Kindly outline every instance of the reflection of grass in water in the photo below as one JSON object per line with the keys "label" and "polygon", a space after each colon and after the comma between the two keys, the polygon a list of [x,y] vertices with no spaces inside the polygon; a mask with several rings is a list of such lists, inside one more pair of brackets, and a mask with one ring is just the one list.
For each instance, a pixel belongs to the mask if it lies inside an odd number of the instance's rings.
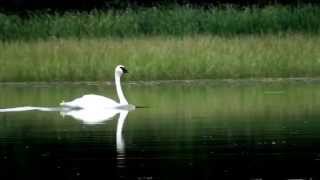
{"label": "reflection of grass in water", "polygon": [[[213,86],[209,85],[189,84],[182,85],[172,84],[154,86],[152,85],[125,85],[124,90],[130,103],[147,106],[151,108],[139,109],[129,113],[126,128],[126,134],[136,130],[143,133],[153,131],[167,137],[168,133],[177,132],[181,134],[187,133],[178,131],[188,129],[187,134],[191,134],[198,130],[210,130],[215,129],[217,133],[221,130],[224,132],[229,130],[237,134],[236,130],[246,132],[247,129],[269,136],[268,132],[280,132],[285,131],[284,126],[292,126],[287,129],[305,128],[317,132],[320,104],[320,86],[317,84],[299,84],[255,85],[257,84],[232,86],[225,85]],[[72,99],[86,93],[96,93],[116,99],[113,86],[52,85],[43,87],[19,86],[6,86],[2,85],[0,88],[0,108],[25,105],[42,106],[55,106],[63,99],[67,100]],[[15,134],[18,128],[24,129],[29,126],[31,131],[39,132],[39,128],[43,128],[47,131],[54,130],[58,132],[68,130],[78,130],[83,128],[78,121],[71,118],[62,119],[58,113],[52,112],[23,112],[19,113],[0,113],[1,134],[5,134],[11,132]],[[116,127],[116,121],[109,121],[107,127],[100,132],[104,132],[108,129]],[[281,91],[284,93],[278,94],[266,94],[263,92],[275,92]],[[224,128],[219,130],[216,128]]]}
{"label": "reflection of grass in water", "polygon": [[[150,105],[151,109],[146,111],[157,117],[170,120],[172,116],[188,120],[202,120],[206,121],[209,116],[212,121],[222,122],[222,120],[233,121],[239,120],[239,123],[251,120],[267,119],[271,121],[276,120],[304,120],[305,116],[311,117],[317,115],[317,111],[320,107],[320,101],[317,101],[320,97],[319,85],[291,85],[282,84],[274,86],[264,85],[252,86],[224,87],[226,86],[212,87],[201,86],[197,87],[182,86],[162,88],[160,87],[141,90],[138,94],[130,93],[132,102],[138,102],[144,104]],[[263,92],[282,92],[274,94],[266,94]]]}
{"label": "reflection of grass in water", "polygon": [[126,37],[165,35],[182,36],[200,34],[228,35],[251,34],[257,34],[289,32],[312,33],[319,33],[320,8],[311,6],[293,7],[283,7],[247,8],[243,9],[231,8],[218,8],[206,9],[177,6],[170,8],[128,9],[124,11],[94,11],[90,13],[84,12],[69,12],[62,15],[58,14],[42,12],[30,14],[29,18],[21,18],[15,15],[8,15],[0,14],[0,40],[31,40],[57,38],[81,38]]}
{"label": "reflection of grass in water", "polygon": [[[149,85],[125,85],[124,90],[129,102],[137,105],[150,107],[145,109],[139,109],[137,114],[151,113],[155,116],[159,117],[168,116],[184,116],[195,117],[208,116],[213,117],[217,116],[230,117],[244,117],[270,115],[270,117],[278,116],[292,116],[307,112],[314,113],[316,108],[320,108],[320,96],[319,85],[313,84],[309,85],[305,84],[295,85],[282,84],[272,85],[254,85],[245,86],[241,85],[237,86],[230,86],[226,85],[216,86],[212,86],[208,85],[200,85],[196,84],[186,85],[161,85],[157,86]],[[94,86],[72,85],[51,85],[46,87],[14,86],[7,85],[0,88],[2,95],[0,99],[0,104],[2,108],[6,107],[23,106],[57,106],[61,100],[69,100],[80,96],[84,94],[93,93],[109,97],[117,100],[116,94],[113,86]],[[267,94],[265,92],[282,92]]]}
{"label": "reflection of grass in water", "polygon": [[316,36],[292,34],[283,36],[272,35],[260,36],[213,37],[209,36],[179,38],[157,37],[153,38],[123,39],[57,40],[30,42],[22,42],[0,43],[0,81],[68,81],[91,80],[113,80],[114,68],[117,63],[127,65],[130,73],[125,79],[130,80],[188,79],[196,79],[203,78],[207,79],[226,78],[248,78],[271,77],[314,77],[320,75],[320,51],[316,48],[320,46],[320,38]]}
{"label": "reflection of grass in water", "polygon": [[[220,160],[224,158],[237,157],[243,158],[246,151],[258,157],[273,157],[277,160],[282,157],[286,157],[288,151],[290,157],[292,157],[291,149],[305,149],[310,154],[309,148],[310,144],[318,142],[319,132],[318,110],[320,106],[320,88],[319,84],[280,84],[272,85],[258,84],[230,86],[221,85],[215,86],[208,85],[190,84],[179,85],[175,84],[157,85],[126,85],[124,89],[130,102],[150,106],[148,109],[139,109],[129,113],[124,129],[123,134],[127,150],[145,149],[143,152],[155,152],[163,156],[175,158],[182,156],[184,160],[188,155],[198,153],[200,158],[216,158]],[[65,144],[69,146],[75,144],[75,149],[81,149],[78,144],[97,146],[102,144],[104,153],[107,149],[103,147],[114,148],[117,121],[113,120],[101,125],[81,125],[78,121],[68,117],[62,118],[56,113],[40,112],[42,113],[29,112],[25,113],[0,113],[0,133],[3,143],[4,151],[10,149],[4,145],[18,142],[18,150],[22,149],[25,153],[25,144],[32,149],[38,145],[56,144],[60,146]],[[0,106],[14,104],[19,105],[23,104],[44,105],[53,104],[62,97],[69,98],[88,92],[102,94],[108,96],[114,93],[112,87],[56,85],[39,87],[23,86],[8,86],[0,85]],[[263,92],[277,92],[281,90],[285,93],[268,95]],[[301,152],[296,153],[301,156]]]}

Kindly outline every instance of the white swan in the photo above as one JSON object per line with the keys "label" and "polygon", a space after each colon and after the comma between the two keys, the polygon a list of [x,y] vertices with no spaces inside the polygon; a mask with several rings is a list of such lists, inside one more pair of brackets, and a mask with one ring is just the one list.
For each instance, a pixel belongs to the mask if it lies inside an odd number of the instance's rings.
{"label": "white swan", "polygon": [[134,109],[134,105],[129,105],[123,93],[120,82],[120,79],[122,75],[128,72],[126,68],[122,65],[118,65],[115,69],[115,81],[117,94],[119,99],[119,103],[109,98],[103,96],[91,94],[82,96],[82,97],[74,99],[73,101],[59,103],[63,107],[75,109],[104,109],[115,108]]}

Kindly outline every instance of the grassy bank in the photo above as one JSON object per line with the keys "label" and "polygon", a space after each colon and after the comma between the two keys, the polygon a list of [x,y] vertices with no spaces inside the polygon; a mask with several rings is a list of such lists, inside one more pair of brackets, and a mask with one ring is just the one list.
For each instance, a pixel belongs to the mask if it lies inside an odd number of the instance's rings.
{"label": "grassy bank", "polygon": [[130,72],[126,80],[152,80],[175,79],[255,78],[274,77],[313,77],[320,76],[320,36],[313,35],[289,34],[284,36],[269,35],[261,36],[247,36],[227,37],[209,36],[177,38],[162,37],[127,39],[87,39],[77,40],[71,39],[43,41],[0,43],[0,81],[50,81],[113,80],[113,71],[116,64],[123,64],[127,66]]}
{"label": "grassy bank", "polygon": [[16,15],[10,15],[0,14],[0,40],[4,41],[19,40],[28,40],[58,38],[75,38],[79,39],[84,38],[133,37],[155,36],[165,36],[169,35],[176,36],[182,36],[198,34],[207,35],[230,35],[249,34],[296,33],[306,33],[311,34],[320,32],[320,7],[305,6],[301,7],[278,7],[252,8],[241,9],[229,8],[222,9],[214,8],[205,10],[199,8],[183,7],[139,9],[140,10],[129,9],[125,11],[94,11],[89,13],[85,12],[71,12],[63,14],[51,14],[44,12],[32,13],[27,17],[20,17]]}

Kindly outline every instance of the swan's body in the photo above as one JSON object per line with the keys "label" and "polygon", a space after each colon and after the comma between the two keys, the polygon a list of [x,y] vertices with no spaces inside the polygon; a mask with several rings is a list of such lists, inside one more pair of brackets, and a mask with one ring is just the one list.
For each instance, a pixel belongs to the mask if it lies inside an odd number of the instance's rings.
{"label": "swan's body", "polygon": [[85,109],[90,108],[97,107],[100,109],[108,108],[112,108],[117,106],[120,104],[115,101],[109,98],[107,98],[103,96],[92,94],[88,94],[90,95],[85,95],[79,98],[74,99],[73,101],[67,102],[63,102],[59,105],[65,106],[63,107],[77,108],[81,108]]}
{"label": "swan's body", "polygon": [[119,98],[119,102],[117,102],[112,99],[103,96],[91,94],[87,95],[85,95],[72,101],[68,102],[64,102],[60,103],[61,106],[69,108],[84,109],[104,109],[117,108],[121,108],[127,106],[134,107],[131,105],[129,105],[123,93],[120,82],[120,79],[122,75],[128,72],[123,65],[118,65],[115,69],[115,78],[116,90]]}

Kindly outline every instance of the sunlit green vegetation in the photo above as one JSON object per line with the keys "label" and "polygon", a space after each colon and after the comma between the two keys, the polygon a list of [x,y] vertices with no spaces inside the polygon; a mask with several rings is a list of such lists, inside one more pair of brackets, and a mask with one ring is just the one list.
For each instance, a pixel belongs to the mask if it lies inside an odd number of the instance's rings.
{"label": "sunlit green vegetation", "polygon": [[63,14],[48,12],[33,12],[25,16],[10,15],[0,14],[0,81],[96,81],[113,80],[113,68],[118,64],[125,64],[131,73],[126,80],[158,80],[193,79],[248,78],[284,77],[316,77],[320,75],[320,15],[320,8],[311,6],[293,7],[272,6],[263,8],[213,8],[205,9],[189,7],[130,9],[123,11],[105,11],[99,10],[88,12],[67,12]]}
{"label": "sunlit green vegetation", "polygon": [[113,80],[115,64],[124,64],[129,68],[129,74],[125,80],[161,80],[184,79],[207,79],[230,78],[254,78],[277,77],[315,77],[320,76],[320,36],[314,35],[288,34],[286,35],[269,35],[261,36],[257,35],[229,37],[209,36],[202,36],[179,38],[159,37],[120,39],[116,38],[84,39],[80,40],[70,39],[59,39],[47,41],[19,42],[8,42],[0,44],[0,81],[96,81]]}
{"label": "sunlit green vegetation", "polygon": [[75,38],[79,39],[84,38],[119,37],[157,36],[161,35],[180,36],[204,34],[221,35],[258,34],[284,33],[289,32],[309,33],[316,34],[320,32],[320,8],[311,6],[293,7],[272,6],[263,8],[211,8],[207,9],[175,6],[171,8],[128,9],[124,11],[105,11],[99,10],[88,12],[68,12],[63,14],[43,12],[35,12],[31,13],[27,16],[7,15],[0,13],[0,40],[4,41],[19,40],[29,40],[63,38]]}

